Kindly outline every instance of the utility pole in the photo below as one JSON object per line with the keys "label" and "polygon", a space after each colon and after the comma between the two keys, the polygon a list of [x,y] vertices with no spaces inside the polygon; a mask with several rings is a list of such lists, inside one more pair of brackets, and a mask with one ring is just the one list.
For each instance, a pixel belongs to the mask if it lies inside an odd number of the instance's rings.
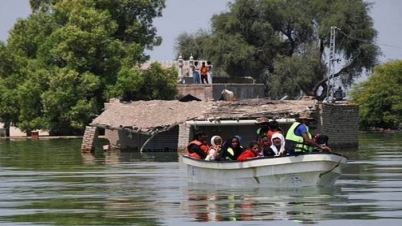
{"label": "utility pole", "polygon": [[335,55],[335,43],[336,31],[337,27],[333,26],[331,26],[330,41],[330,46],[329,44],[330,51],[329,56],[328,75],[328,80],[327,85],[328,83],[327,94],[327,102],[329,99],[329,97],[333,95],[332,89],[333,89],[335,84],[333,76],[334,76],[334,72],[335,68],[334,69]]}

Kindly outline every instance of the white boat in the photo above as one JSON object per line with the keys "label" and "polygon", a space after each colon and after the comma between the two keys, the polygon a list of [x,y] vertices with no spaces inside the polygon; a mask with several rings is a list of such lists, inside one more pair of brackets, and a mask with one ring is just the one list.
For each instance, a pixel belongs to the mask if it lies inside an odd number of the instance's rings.
{"label": "white boat", "polygon": [[347,157],[334,153],[314,153],[310,154],[304,154],[296,156],[287,156],[267,158],[259,158],[242,162],[232,161],[207,161],[194,159],[187,156],[183,156],[183,162],[187,164],[188,178],[190,183],[196,183],[237,187],[297,187],[312,186],[329,187],[333,186],[342,173],[342,168],[346,167],[347,163]]}

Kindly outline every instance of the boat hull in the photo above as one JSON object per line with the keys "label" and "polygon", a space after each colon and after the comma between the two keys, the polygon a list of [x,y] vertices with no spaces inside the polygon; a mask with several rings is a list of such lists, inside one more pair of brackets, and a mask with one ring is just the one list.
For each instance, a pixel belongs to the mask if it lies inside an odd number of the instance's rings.
{"label": "boat hull", "polygon": [[312,186],[329,187],[333,186],[342,173],[342,169],[347,165],[347,158],[337,154],[305,154],[305,155],[255,159],[243,162],[209,162],[201,160],[197,160],[184,156],[183,161],[187,166],[187,170],[188,178],[190,183],[197,183],[217,185],[223,185],[233,187],[297,187]]}

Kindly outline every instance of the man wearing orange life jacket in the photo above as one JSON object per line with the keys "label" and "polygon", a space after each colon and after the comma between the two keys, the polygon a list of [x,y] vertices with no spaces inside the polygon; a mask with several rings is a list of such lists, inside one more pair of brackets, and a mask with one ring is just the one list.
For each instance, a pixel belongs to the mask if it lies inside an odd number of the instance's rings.
{"label": "man wearing orange life jacket", "polygon": [[209,148],[207,144],[207,136],[205,132],[197,132],[194,134],[194,138],[193,141],[190,142],[186,149],[186,154],[190,157],[196,159],[204,159],[207,157],[209,150]]}

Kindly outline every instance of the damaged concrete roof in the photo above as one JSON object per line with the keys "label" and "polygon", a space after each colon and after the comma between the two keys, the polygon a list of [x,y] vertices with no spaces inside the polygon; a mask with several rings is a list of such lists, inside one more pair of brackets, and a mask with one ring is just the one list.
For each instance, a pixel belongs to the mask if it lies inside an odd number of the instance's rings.
{"label": "damaged concrete roof", "polygon": [[138,101],[127,103],[122,103],[118,102],[108,103],[106,110],[90,124],[94,126],[109,129],[123,129],[132,132],[147,134],[154,134],[169,130],[175,126],[190,120],[196,120],[201,121],[208,120],[253,119],[263,116],[270,118],[295,118],[300,113],[309,109],[315,111],[316,101],[312,100],[293,100],[275,101],[264,99],[250,99],[230,102],[220,101],[201,101],[181,102],[176,100],[168,101],[157,100],[149,101]]}
{"label": "damaged concrete roof", "polygon": [[200,119],[254,119],[263,116],[269,118],[293,118],[297,117],[299,113],[308,110],[315,110],[316,101],[312,100],[293,100],[275,101],[264,99],[248,99],[244,100],[229,102],[221,101],[215,102],[209,106],[208,110],[207,110]]}

